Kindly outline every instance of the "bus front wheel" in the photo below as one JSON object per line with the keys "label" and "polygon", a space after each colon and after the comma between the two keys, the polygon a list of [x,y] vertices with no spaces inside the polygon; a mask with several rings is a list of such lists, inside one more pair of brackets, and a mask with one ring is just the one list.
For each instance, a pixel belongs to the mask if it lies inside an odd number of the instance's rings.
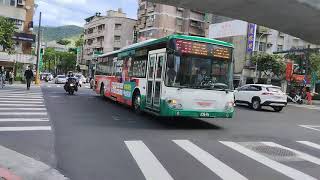
{"label": "bus front wheel", "polygon": [[135,94],[133,103],[133,107],[134,111],[138,114],[141,114],[141,98],[140,94]]}

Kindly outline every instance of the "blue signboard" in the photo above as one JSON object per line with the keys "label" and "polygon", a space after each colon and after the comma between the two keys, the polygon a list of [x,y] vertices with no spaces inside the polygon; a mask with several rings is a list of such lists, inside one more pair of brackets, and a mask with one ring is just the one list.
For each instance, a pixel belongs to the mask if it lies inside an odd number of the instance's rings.
{"label": "blue signboard", "polygon": [[256,31],[256,26],[257,28],[256,24],[250,23],[248,25],[248,35],[247,39],[248,37],[247,46],[247,52],[251,53],[253,52],[255,47]]}

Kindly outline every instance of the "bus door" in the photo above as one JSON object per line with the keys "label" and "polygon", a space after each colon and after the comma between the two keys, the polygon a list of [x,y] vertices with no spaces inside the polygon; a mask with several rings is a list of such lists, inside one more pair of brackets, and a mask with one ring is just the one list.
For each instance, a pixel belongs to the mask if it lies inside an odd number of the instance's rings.
{"label": "bus door", "polygon": [[166,55],[166,49],[164,48],[165,49],[161,49],[149,52],[148,61],[147,79],[146,100],[146,107],[155,110],[160,110],[161,93],[162,85],[162,81],[164,72],[164,68]]}

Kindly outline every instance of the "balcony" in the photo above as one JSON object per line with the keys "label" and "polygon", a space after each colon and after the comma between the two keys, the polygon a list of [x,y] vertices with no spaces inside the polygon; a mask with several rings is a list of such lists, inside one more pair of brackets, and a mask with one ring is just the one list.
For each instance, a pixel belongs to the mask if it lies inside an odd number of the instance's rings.
{"label": "balcony", "polygon": [[17,19],[23,21],[25,21],[26,13],[26,9],[22,8],[18,8],[10,6],[6,6],[0,5],[0,16],[3,16],[8,17],[13,19]]}

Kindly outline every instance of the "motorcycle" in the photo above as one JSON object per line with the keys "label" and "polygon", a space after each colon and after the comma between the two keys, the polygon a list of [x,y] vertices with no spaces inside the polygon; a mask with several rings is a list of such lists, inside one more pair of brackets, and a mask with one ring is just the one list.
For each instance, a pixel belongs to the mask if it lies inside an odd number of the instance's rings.
{"label": "motorcycle", "polygon": [[71,95],[73,95],[75,91],[78,91],[78,86],[77,79],[75,78],[68,78],[68,79],[64,87],[65,91]]}
{"label": "motorcycle", "polygon": [[287,97],[290,102],[291,100],[291,102],[299,104],[303,104],[303,101],[301,96],[297,94],[289,94]]}

